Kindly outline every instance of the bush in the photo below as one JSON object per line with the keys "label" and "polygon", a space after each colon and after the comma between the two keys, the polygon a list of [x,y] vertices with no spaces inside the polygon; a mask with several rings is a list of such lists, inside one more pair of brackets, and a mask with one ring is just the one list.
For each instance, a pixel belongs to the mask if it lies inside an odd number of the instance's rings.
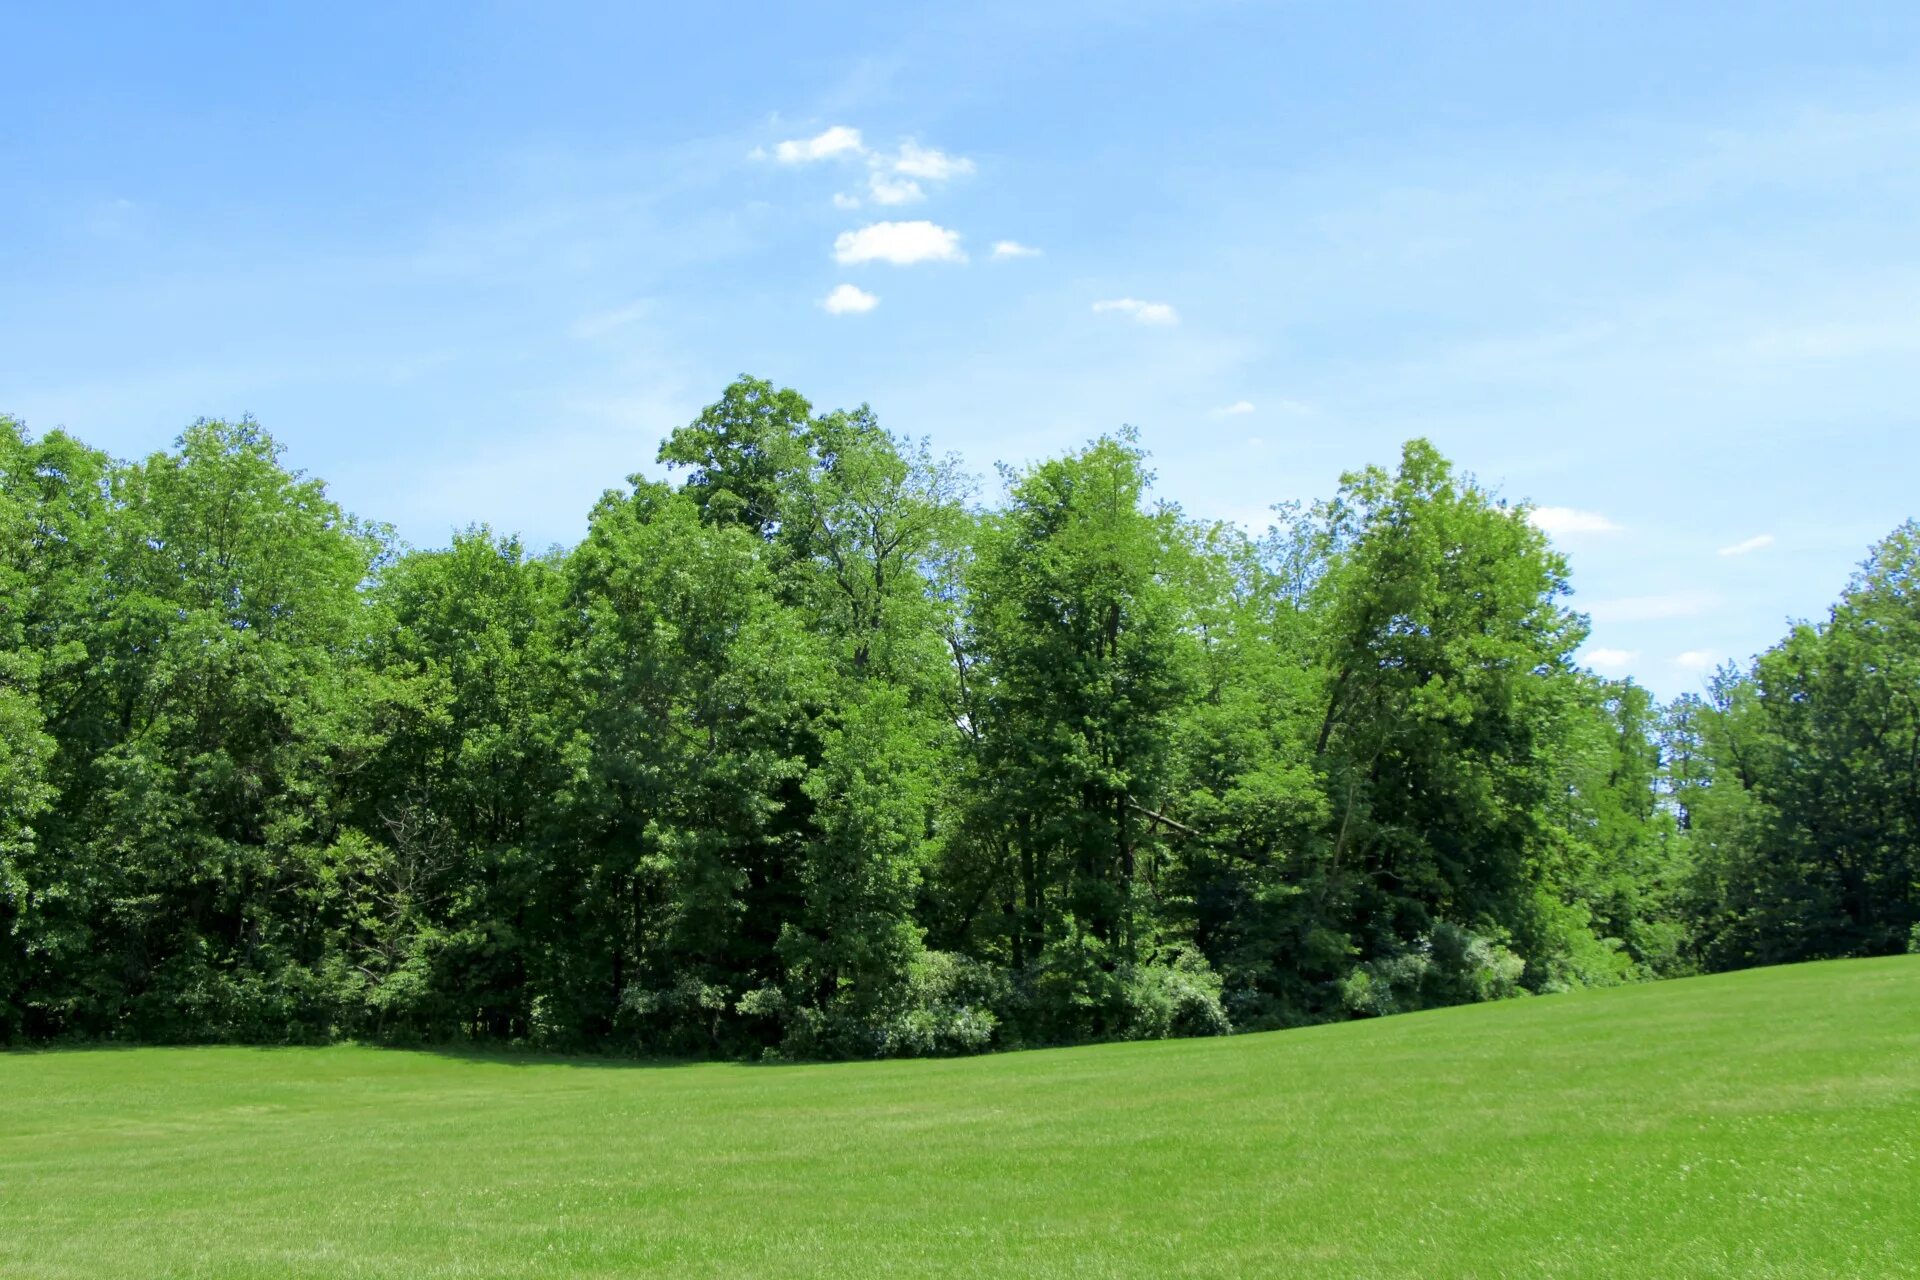
{"label": "bush", "polygon": [[1422,988],[1432,965],[1430,945],[1426,939],[1419,939],[1406,950],[1357,965],[1337,982],[1342,1005],[1351,1013],[1362,1016],[1384,1016],[1425,1007]]}
{"label": "bush", "polygon": [[1180,1036],[1228,1035],[1234,1030],[1222,1002],[1222,980],[1199,950],[1184,945],[1173,950],[1167,960],[1134,967],[1125,986],[1128,1016],[1124,1034],[1129,1039],[1153,1039]]}
{"label": "bush", "polygon": [[927,951],[915,958],[910,967],[904,1007],[883,1023],[875,1039],[878,1056],[941,1056],[982,1052],[991,1047],[1001,1020],[994,1008],[1004,1008],[1011,995],[1005,975],[992,967],[956,953]]}
{"label": "bush", "polygon": [[1530,987],[1544,994],[1588,987],[1619,985],[1639,977],[1632,959],[1618,938],[1596,936],[1591,927],[1591,912],[1584,903],[1560,903],[1543,894],[1535,900],[1532,925],[1540,942],[1529,963]]}
{"label": "bush", "polygon": [[1359,1016],[1381,1016],[1438,1006],[1509,998],[1525,993],[1520,984],[1527,962],[1497,937],[1478,934],[1445,920],[1403,951],[1355,966],[1336,984],[1343,1007]]}
{"label": "bush", "polygon": [[1431,937],[1432,968],[1427,982],[1432,1003],[1445,1004],[1503,999],[1523,993],[1519,982],[1526,968],[1525,960],[1501,942],[1469,931],[1444,920],[1435,927]]}

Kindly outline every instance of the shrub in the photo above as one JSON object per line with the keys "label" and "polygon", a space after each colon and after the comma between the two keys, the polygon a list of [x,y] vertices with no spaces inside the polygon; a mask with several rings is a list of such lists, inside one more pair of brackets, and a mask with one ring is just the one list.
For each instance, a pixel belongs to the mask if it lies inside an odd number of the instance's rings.
{"label": "shrub", "polygon": [[874,1046],[879,1056],[940,1056],[981,1052],[991,1047],[1001,1020],[994,1008],[1004,1008],[1011,995],[1005,976],[992,967],[956,953],[927,951],[915,958],[910,967],[904,1006],[878,1028]]}
{"label": "shrub", "polygon": [[1179,1036],[1229,1035],[1234,1030],[1222,1002],[1222,980],[1198,949],[1180,945],[1165,960],[1134,967],[1125,985],[1128,1018],[1124,1034],[1131,1039],[1152,1039]]}

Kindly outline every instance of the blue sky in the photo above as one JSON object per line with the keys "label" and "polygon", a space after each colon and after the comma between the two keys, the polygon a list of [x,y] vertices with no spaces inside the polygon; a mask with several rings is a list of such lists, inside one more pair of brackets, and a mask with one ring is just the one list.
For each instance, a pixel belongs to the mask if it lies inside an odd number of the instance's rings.
{"label": "blue sky", "polygon": [[1255,520],[1271,502],[1329,495],[1343,470],[1393,459],[1403,439],[1421,433],[1504,495],[1537,503],[1570,557],[1595,667],[1674,694],[1823,610],[1870,544],[1920,505],[1920,5],[1108,4],[1089,5],[517,6],[0,6],[9,77],[0,133],[0,409],[131,457],[162,447],[193,417],[255,414],[351,508],[426,546],[477,520],[543,544],[577,539],[594,496],[652,462],[657,440],[744,371],[798,387],[822,407],[870,402],[889,426],[959,453],[983,476],[1133,422],[1154,454],[1162,493],[1197,514]]}

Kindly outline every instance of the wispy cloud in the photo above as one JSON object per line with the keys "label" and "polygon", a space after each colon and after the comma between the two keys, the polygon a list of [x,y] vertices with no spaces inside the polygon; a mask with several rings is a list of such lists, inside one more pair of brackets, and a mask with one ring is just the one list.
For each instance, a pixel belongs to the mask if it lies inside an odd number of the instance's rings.
{"label": "wispy cloud", "polygon": [[1775,537],[1770,534],[1760,534],[1720,549],[1718,554],[1724,557],[1741,556],[1770,547],[1775,543]]}
{"label": "wispy cloud", "polygon": [[652,308],[652,304],[643,300],[625,306],[583,316],[572,324],[571,333],[575,338],[585,341],[590,341],[627,327],[644,318]]}
{"label": "wispy cloud", "polygon": [[896,173],[934,181],[947,181],[954,177],[973,173],[975,165],[969,158],[952,156],[935,148],[923,148],[911,140],[903,143],[895,155],[885,159],[884,163]]}
{"label": "wispy cloud", "polygon": [[863,313],[873,310],[879,303],[878,297],[850,283],[841,283],[821,301],[821,306],[831,314]]}
{"label": "wispy cloud", "polygon": [[1012,240],[999,240],[992,247],[992,257],[996,259],[1008,259],[1025,258],[1041,256],[1041,250]]}
{"label": "wispy cloud", "polygon": [[862,203],[859,197],[846,193],[835,193],[832,197],[832,203],[837,208],[845,210],[858,209]]}
{"label": "wispy cloud", "polygon": [[1604,672],[1616,672],[1626,669],[1640,657],[1639,652],[1615,648],[1600,647],[1590,650],[1586,656],[1588,664],[1596,670]]}
{"label": "wispy cloud", "polygon": [[1256,406],[1250,401],[1242,399],[1231,403],[1220,408],[1215,411],[1216,416],[1240,416],[1254,413]]}
{"label": "wispy cloud", "polygon": [[843,232],[835,239],[834,260],[844,265],[879,261],[901,266],[930,261],[966,262],[967,257],[959,244],[959,233],[925,220],[900,222],[880,222],[852,231]]}
{"label": "wispy cloud", "polygon": [[1720,658],[1716,652],[1706,649],[1684,651],[1673,658],[1673,664],[1687,671],[1705,671],[1715,666]]}
{"label": "wispy cloud", "polygon": [[[882,206],[918,202],[927,196],[921,182],[940,183],[974,172],[974,161],[908,140],[891,152],[868,147],[859,129],[837,124],[812,137],[777,142],[771,156],[781,164],[798,165],[838,157],[856,157],[864,160],[869,170],[868,187],[870,197]],[[857,207],[860,197],[844,193],[835,196],[836,206]],[[767,152],[757,148],[751,155],[764,159]]]}
{"label": "wispy cloud", "polygon": [[1557,506],[1532,507],[1528,512],[1528,519],[1536,527],[1547,533],[1559,535],[1576,534],[1601,534],[1617,532],[1620,528],[1614,521],[1598,513]]}
{"label": "wispy cloud", "polygon": [[919,183],[909,178],[894,177],[881,170],[876,170],[870,174],[869,191],[875,202],[884,205],[896,205],[917,202],[924,199],[924,192]]}
{"label": "wispy cloud", "polygon": [[860,130],[837,124],[810,138],[782,141],[776,144],[773,154],[776,160],[784,164],[801,164],[847,154],[862,155],[866,153]]}
{"label": "wispy cloud", "polygon": [[1092,305],[1092,310],[1097,313],[1118,313],[1128,315],[1138,323],[1153,325],[1171,325],[1179,323],[1179,316],[1175,309],[1167,303],[1151,302],[1128,297],[1096,301]]}

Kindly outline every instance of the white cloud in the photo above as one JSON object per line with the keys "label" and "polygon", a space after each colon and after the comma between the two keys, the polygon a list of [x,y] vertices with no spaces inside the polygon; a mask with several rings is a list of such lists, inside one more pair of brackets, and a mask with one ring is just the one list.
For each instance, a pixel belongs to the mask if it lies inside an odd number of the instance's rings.
{"label": "white cloud", "polygon": [[1041,256],[1041,250],[1011,240],[1002,240],[995,243],[992,250],[992,257],[996,259],[1009,259]]}
{"label": "white cloud", "polygon": [[1705,671],[1715,666],[1719,655],[1712,650],[1701,650],[1692,650],[1676,655],[1673,661],[1675,665],[1690,671]]}
{"label": "white cloud", "polygon": [[865,150],[859,130],[845,126],[833,126],[812,138],[783,141],[775,145],[774,156],[780,162],[786,164],[806,163],[844,154],[864,154]]}
{"label": "white cloud", "polygon": [[1529,509],[1528,519],[1537,528],[1550,534],[1595,534],[1616,532],[1620,527],[1604,515],[1565,507],[1545,506]]}
{"label": "white cloud", "polygon": [[1179,317],[1174,308],[1167,303],[1147,302],[1132,298],[1121,298],[1096,301],[1091,308],[1097,313],[1115,312],[1128,315],[1140,324],[1169,325],[1178,323]]}
{"label": "white cloud", "polygon": [[1628,667],[1640,656],[1638,652],[1614,648],[1603,647],[1590,650],[1586,656],[1588,664],[1597,670],[1605,672],[1619,671]]}
{"label": "white cloud", "polygon": [[924,193],[919,184],[911,179],[896,179],[877,169],[870,175],[869,190],[875,202],[884,205],[895,205],[916,202],[924,198]]}
{"label": "white cloud", "polygon": [[[863,158],[869,171],[868,186],[871,199],[880,205],[897,205],[918,202],[927,196],[921,182],[939,183],[974,171],[973,161],[910,141],[903,142],[897,152],[890,153],[868,148],[859,129],[837,124],[810,138],[786,140],[775,144],[771,157],[783,164],[794,165],[847,156]],[[861,197],[845,192],[833,198],[837,208],[854,208],[859,206]],[[766,159],[769,153],[764,148],[755,148],[749,158]]]}
{"label": "white cloud", "polygon": [[1726,557],[1743,555],[1770,547],[1776,541],[1772,534],[1761,534],[1732,545],[1719,549],[1719,555]]}
{"label": "white cloud", "polygon": [[1658,595],[1618,598],[1595,602],[1586,610],[1594,620],[1611,622],[1640,622],[1698,616],[1719,603],[1719,598],[1709,593],[1693,591],[1682,591]]}
{"label": "white cloud", "polygon": [[834,255],[836,262],[847,264],[881,261],[897,265],[907,265],[927,261],[966,262],[966,254],[959,248],[959,233],[924,220],[901,222],[879,222],[860,229],[841,233],[835,240]]}
{"label": "white cloud", "polygon": [[973,173],[974,163],[968,158],[951,156],[934,148],[922,148],[912,141],[906,141],[889,163],[894,172],[911,177],[943,182],[955,176]]}
{"label": "white cloud", "polygon": [[1290,399],[1283,399],[1276,401],[1265,401],[1261,407],[1248,400],[1238,400],[1213,410],[1213,416],[1220,417],[1246,415],[1258,411],[1265,417],[1308,416],[1318,412],[1313,405],[1303,401]]}
{"label": "white cloud", "polygon": [[820,304],[830,314],[862,313],[870,311],[879,304],[878,297],[861,289],[850,283],[841,283]]}

